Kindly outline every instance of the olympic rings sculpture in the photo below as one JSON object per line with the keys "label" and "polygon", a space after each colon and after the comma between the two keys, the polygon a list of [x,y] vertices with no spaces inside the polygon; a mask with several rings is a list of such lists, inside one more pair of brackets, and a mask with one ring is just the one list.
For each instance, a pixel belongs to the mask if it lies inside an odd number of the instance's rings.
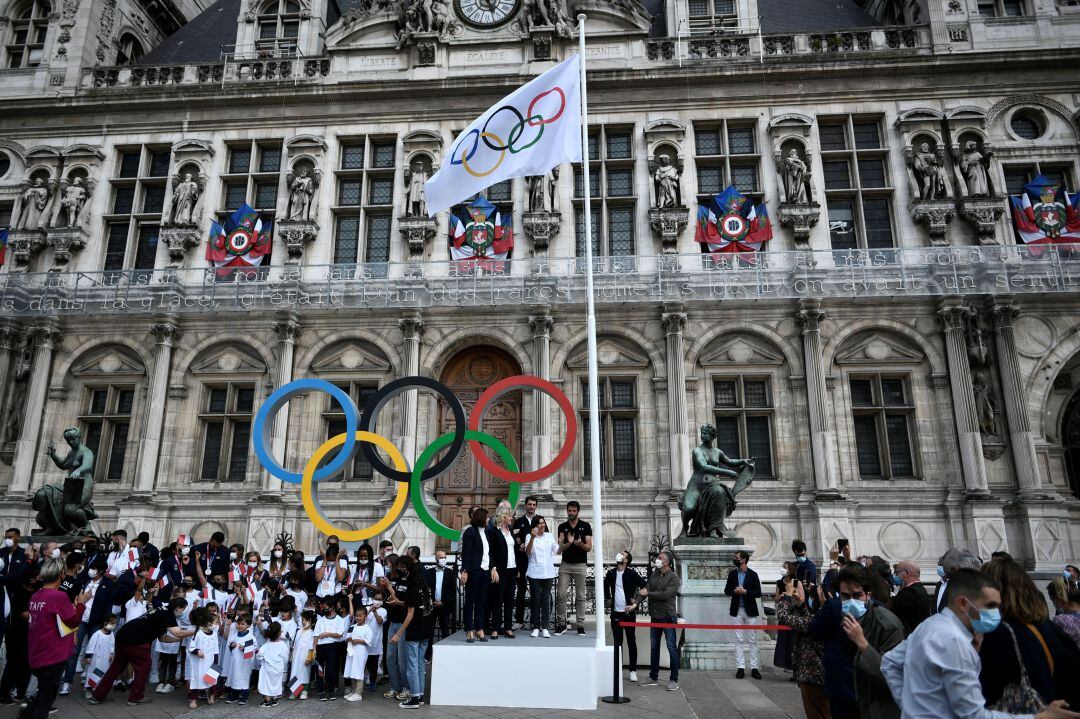
{"label": "olympic rings sculpture", "polygon": [[[507,152],[514,154],[530,149],[542,138],[545,126],[558,121],[566,109],[566,96],[561,87],[556,86],[537,94],[532,98],[524,115],[512,105],[503,105],[489,115],[482,128],[474,128],[461,137],[450,155],[450,165],[460,165],[473,177],[485,177],[495,172],[504,160]],[[512,125],[505,140],[490,128],[492,121],[503,113],[511,113],[516,123]],[[482,146],[499,154],[487,170],[481,170],[469,164]],[[553,93],[558,95],[559,103],[555,112],[549,117],[536,112],[537,104]],[[529,137],[523,138],[529,128],[536,128]],[[504,121],[495,122],[496,128],[504,126]],[[472,143],[469,149],[464,149],[470,138]]]}
{"label": "olympic rings sculpture", "polygon": [[[362,416],[347,392],[324,380],[311,378],[292,381],[273,392],[260,407],[255,419],[252,440],[258,461],[270,474],[287,483],[300,485],[303,506],[314,527],[324,534],[336,534],[344,541],[364,541],[387,531],[402,517],[411,495],[413,507],[420,521],[437,536],[459,542],[462,533],[439,522],[425,505],[422,483],[444,474],[458,458],[466,445],[483,468],[511,485],[508,500],[513,508],[518,504],[522,485],[553,476],[569,459],[576,441],[577,427],[576,413],[568,397],[551,382],[532,375],[516,375],[496,382],[481,394],[468,421],[460,401],[447,386],[429,378],[414,376],[397,379],[382,387],[367,399]],[[536,470],[521,472],[509,449],[498,439],[482,431],[484,412],[501,396],[513,390],[532,388],[550,396],[559,406],[566,420],[566,433],[562,448],[552,461]],[[346,431],[331,438],[317,448],[300,473],[285,469],[268,450],[272,425],[279,411],[293,398],[312,391],[326,392],[341,408],[345,415]],[[360,450],[374,470],[397,483],[395,498],[386,514],[379,521],[358,530],[348,530],[336,526],[326,518],[318,499],[317,482],[337,475]],[[421,452],[413,468],[392,441],[372,432],[380,410],[397,395],[411,388],[426,388],[440,395],[449,405],[455,424],[454,430],[440,436]],[[505,466],[499,467],[483,449],[485,445],[493,449]],[[389,466],[376,450],[382,449],[390,459]],[[429,467],[436,455],[445,449],[445,455]],[[340,448],[328,463],[322,464],[331,452]]]}

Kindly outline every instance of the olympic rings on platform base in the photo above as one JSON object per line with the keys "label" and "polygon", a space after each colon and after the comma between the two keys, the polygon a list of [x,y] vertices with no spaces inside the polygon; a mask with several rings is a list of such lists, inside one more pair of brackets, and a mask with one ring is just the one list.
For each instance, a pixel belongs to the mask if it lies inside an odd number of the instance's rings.
{"label": "olympic rings on platform base", "polygon": [[[394,525],[403,513],[408,500],[408,484],[398,483],[396,496],[390,508],[381,520],[367,527],[357,530],[349,530],[337,527],[328,521],[323,514],[316,494],[313,479],[317,473],[316,469],[322,460],[332,449],[345,443],[347,439],[346,434],[340,434],[328,440],[316,450],[305,466],[302,474],[301,497],[304,508],[316,529],[326,535],[338,535],[343,542],[363,541],[374,537],[386,531]],[[389,455],[392,462],[399,471],[407,474],[408,470],[407,462],[399,450],[388,439],[367,431],[356,431],[352,438],[353,442],[369,443],[382,449]]]}

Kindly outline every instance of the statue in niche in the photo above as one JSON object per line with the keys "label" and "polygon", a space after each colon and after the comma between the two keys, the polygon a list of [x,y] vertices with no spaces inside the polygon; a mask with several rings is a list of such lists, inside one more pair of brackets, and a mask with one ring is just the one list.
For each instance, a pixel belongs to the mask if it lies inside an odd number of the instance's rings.
{"label": "statue in niche", "polygon": [[932,152],[928,143],[924,142],[920,145],[918,152],[914,153],[911,163],[919,184],[920,200],[926,200],[940,199],[946,196],[947,188],[946,179],[940,152]]}
{"label": "statue in niche", "polygon": [[78,227],[82,225],[84,211],[88,197],[88,193],[82,177],[77,176],[69,182],[65,180],[61,180],[61,188],[62,196],[60,200],[61,210],[66,214],[66,227],[71,228]]}
{"label": "statue in niche", "polygon": [[966,181],[968,197],[990,197],[990,189],[986,164],[986,156],[979,150],[977,142],[969,139],[965,144],[963,153],[959,161],[961,171]]}
{"label": "statue in niche", "polygon": [[195,209],[203,190],[202,178],[197,182],[191,173],[187,171],[182,178],[178,175],[173,176],[173,192],[171,212],[171,222],[175,225],[184,226],[196,224]]}
{"label": "statue in niche", "polygon": [[528,183],[529,196],[528,208],[530,212],[558,212],[557,184],[559,175],[559,169],[557,165],[549,173],[542,175],[528,176]]}
{"label": "statue in niche", "polygon": [[15,230],[33,230],[43,228],[47,219],[47,209],[50,203],[52,192],[43,178],[37,177],[30,183],[25,183],[23,192],[21,196],[21,203],[18,221]]}
{"label": "statue in niche", "polygon": [[[692,451],[692,465],[694,470],[680,504],[683,527],[680,536],[693,537],[727,536],[729,531],[724,522],[736,507],[735,497],[752,483],[755,471],[753,459],[731,459],[721,450],[713,446],[718,434],[715,426],[708,424],[700,426],[701,444]],[[734,479],[734,485],[730,488],[722,482],[721,478]]]}
{"label": "statue in niche", "polygon": [[809,165],[800,158],[797,149],[792,148],[786,157],[781,160],[779,169],[783,178],[785,201],[789,203],[808,203],[807,188],[806,190],[809,169]]}
{"label": "statue in niche", "polygon": [[992,395],[990,387],[981,377],[975,377],[972,384],[980,433],[987,436],[998,436],[996,403]]}
{"label": "statue in niche", "polygon": [[289,203],[287,215],[289,220],[300,221],[312,221],[311,212],[314,194],[319,182],[319,175],[304,167],[296,175],[292,172],[287,173],[286,180],[287,185],[290,190]]}
{"label": "statue in niche", "polygon": [[677,207],[681,206],[680,178],[680,171],[672,162],[671,155],[663,154],[656,157],[656,164],[653,174],[655,197],[655,207],[660,209]]}
{"label": "statue in niche", "polygon": [[82,443],[79,428],[69,428],[62,435],[71,449],[62,460],[56,453],[55,443],[49,442],[46,453],[57,467],[68,472],[63,485],[45,485],[35,493],[32,504],[37,513],[36,520],[45,535],[69,535],[89,531],[90,521],[98,516],[91,501],[93,493],[93,469],[94,453]]}
{"label": "statue in niche", "polygon": [[426,202],[425,185],[428,179],[429,174],[422,159],[418,158],[412,162],[411,168],[406,167],[404,172],[406,185],[406,216],[413,217],[428,217]]}

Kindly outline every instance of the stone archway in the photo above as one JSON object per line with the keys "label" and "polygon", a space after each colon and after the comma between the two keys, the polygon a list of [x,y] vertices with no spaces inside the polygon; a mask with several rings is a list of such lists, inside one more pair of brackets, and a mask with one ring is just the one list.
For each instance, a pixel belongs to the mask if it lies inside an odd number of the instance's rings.
{"label": "stone archway", "polygon": [[1065,450],[1065,457],[1068,480],[1071,488],[1075,496],[1080,497],[1080,391],[1076,391],[1069,400],[1063,413],[1060,437]]}
{"label": "stone archway", "polygon": [[[469,506],[478,505],[493,511],[498,499],[507,496],[508,484],[484,471],[466,449],[449,471],[436,481],[436,497],[440,505],[439,520],[447,526],[459,529],[466,525]],[[501,379],[521,373],[520,364],[506,352],[492,346],[481,345],[462,350],[447,362],[440,378],[462,402],[467,416],[471,416],[476,401],[487,387]],[[505,444],[518,462],[522,463],[522,392],[516,391],[505,394],[485,411],[484,430]],[[453,416],[441,399],[439,405],[439,434],[453,431]]]}

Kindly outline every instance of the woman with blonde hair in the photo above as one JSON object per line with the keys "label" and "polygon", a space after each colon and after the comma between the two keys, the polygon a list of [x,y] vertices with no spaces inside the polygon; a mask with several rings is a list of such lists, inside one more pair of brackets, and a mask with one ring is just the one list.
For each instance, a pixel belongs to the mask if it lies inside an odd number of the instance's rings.
{"label": "woman with blonde hair", "polygon": [[498,639],[501,632],[507,639],[514,639],[512,620],[516,594],[517,574],[525,568],[517,568],[515,552],[516,541],[512,532],[513,511],[508,502],[504,501],[498,504],[493,522],[495,533],[499,540],[493,554],[498,575],[498,581],[492,583],[489,601],[489,623],[491,630],[491,639]]}

